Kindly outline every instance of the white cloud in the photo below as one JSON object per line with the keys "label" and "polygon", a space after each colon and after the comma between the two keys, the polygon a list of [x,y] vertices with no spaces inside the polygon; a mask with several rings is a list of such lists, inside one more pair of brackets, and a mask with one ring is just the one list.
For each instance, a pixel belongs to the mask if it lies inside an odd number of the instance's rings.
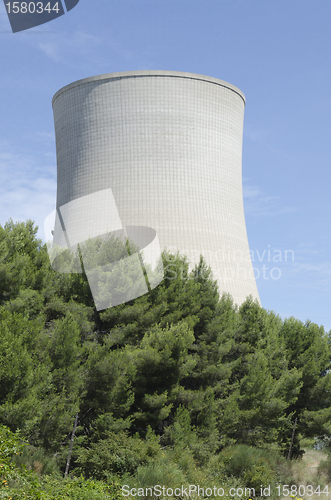
{"label": "white cloud", "polygon": [[304,289],[315,296],[324,296],[323,301],[326,296],[330,296],[331,288],[331,262],[324,261],[314,263],[308,262],[294,263],[291,270],[292,274],[292,280],[298,289],[298,292]]}
{"label": "white cloud", "polygon": [[245,179],[243,179],[243,193],[244,201],[245,215],[249,217],[265,217],[276,216],[295,212],[298,210],[294,207],[281,206],[281,201],[280,197],[267,195],[266,193],[257,186],[247,184]]}
{"label": "white cloud", "polygon": [[83,31],[76,31],[71,33],[61,32],[52,32],[42,40],[37,37],[25,37],[26,42],[42,53],[51,60],[71,68],[79,65],[80,69],[84,67],[89,69],[98,65],[109,65],[109,57],[119,57],[129,61],[131,64],[135,62],[141,66],[141,61],[146,57],[150,58],[148,53],[141,54],[134,50],[128,49],[122,44],[112,38],[109,32],[101,36],[92,35]]}
{"label": "white cloud", "polygon": [[[295,263],[294,267],[296,272],[314,273],[316,275],[320,275],[324,277],[329,277],[331,276],[331,262],[328,262],[324,261],[326,262],[312,263],[307,262],[303,263],[303,262],[299,263]],[[328,278],[328,281],[331,283]]]}
{"label": "white cloud", "polygon": [[55,143],[55,132],[50,132],[38,131],[32,134],[25,134],[24,137],[30,141],[34,142],[43,143],[46,145],[53,144]]}
{"label": "white cloud", "polygon": [[312,256],[314,257],[320,253],[318,249],[315,248],[315,243],[311,242],[300,242],[298,245],[297,254],[298,252],[299,258],[300,260],[304,260],[308,257]]}
{"label": "white cloud", "polygon": [[56,174],[54,162],[50,158],[49,154],[43,154],[39,157],[19,152],[12,152],[8,145],[2,142],[0,145],[0,222],[2,225],[11,218],[15,221],[24,221],[31,218],[39,227],[38,237],[43,237],[43,228],[44,220],[53,209],[54,211],[56,196]]}
{"label": "white cloud", "polygon": [[292,287],[297,287],[301,289],[314,290],[315,295],[325,294],[329,295],[331,291],[331,262],[329,259],[329,253],[328,248],[323,245],[318,247],[316,243],[308,242],[300,242],[295,249],[295,256],[294,260],[288,268],[288,273],[290,271]]}
{"label": "white cloud", "polygon": [[37,42],[37,45],[39,49],[40,50],[48,57],[53,60],[57,62],[61,60],[62,56],[62,54],[60,50],[60,44],[53,42]]}
{"label": "white cloud", "polygon": [[29,41],[34,47],[44,53],[47,57],[56,62],[60,62],[66,64],[72,64],[73,57],[77,58],[77,56],[84,56],[84,59],[93,58],[95,61],[96,47],[107,45],[107,41],[99,37],[78,31],[73,33],[55,33],[49,41],[40,41],[35,38],[30,38]]}
{"label": "white cloud", "polygon": [[265,128],[259,127],[249,124],[245,124],[244,131],[244,137],[253,142],[259,143],[264,142],[269,138],[269,134]]}

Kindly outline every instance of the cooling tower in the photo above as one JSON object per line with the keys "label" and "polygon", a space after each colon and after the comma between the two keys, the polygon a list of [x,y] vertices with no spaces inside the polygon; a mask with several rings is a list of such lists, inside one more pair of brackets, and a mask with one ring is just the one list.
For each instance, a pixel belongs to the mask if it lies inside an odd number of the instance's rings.
{"label": "cooling tower", "polygon": [[[102,192],[110,190],[115,201],[121,226],[154,228],[162,249],[178,250],[188,256],[192,265],[198,262],[200,254],[204,255],[218,282],[220,292],[229,292],[239,305],[251,294],[259,300],[249,249],[244,215],[242,185],[242,142],[245,99],[241,91],[232,85],[217,79],[196,74],[164,71],[133,71],[101,75],[80,80],[60,89],[53,98],[58,171],[57,192],[57,207],[71,206],[71,202],[81,199],[79,215],[67,213],[67,223],[73,227],[84,225],[92,211],[88,201],[93,194],[94,204],[98,192],[102,203]],[[105,205],[103,213],[110,213]]]}

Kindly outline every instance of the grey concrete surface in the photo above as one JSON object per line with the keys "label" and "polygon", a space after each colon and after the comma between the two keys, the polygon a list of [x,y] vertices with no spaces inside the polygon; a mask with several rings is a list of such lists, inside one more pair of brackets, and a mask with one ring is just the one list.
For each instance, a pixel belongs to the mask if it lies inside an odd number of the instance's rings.
{"label": "grey concrete surface", "polygon": [[[75,82],[59,90],[53,99],[58,171],[57,208],[84,196],[110,188],[115,200],[122,226],[148,226],[156,231],[161,247],[186,253],[192,265],[198,262],[201,253],[211,266],[221,292],[229,292],[240,305],[250,293],[259,300],[250,256],[244,214],[242,186],[242,142],[245,99],[240,90],[224,81],[197,74],[163,71],[134,71],[96,76]],[[79,215],[72,215],[71,227],[77,226],[77,234],[89,213],[101,211],[95,207],[81,206]],[[110,224],[105,213],[105,225]]]}

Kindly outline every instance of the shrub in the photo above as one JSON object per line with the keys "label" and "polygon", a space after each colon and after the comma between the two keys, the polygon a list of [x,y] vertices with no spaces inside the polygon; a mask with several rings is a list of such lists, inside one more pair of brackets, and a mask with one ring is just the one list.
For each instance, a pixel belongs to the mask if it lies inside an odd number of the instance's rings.
{"label": "shrub", "polygon": [[74,477],[69,477],[65,479],[59,479],[52,477],[46,477],[43,481],[43,485],[47,493],[51,496],[48,497],[53,500],[66,500],[70,498],[70,500],[116,500],[124,499],[120,493],[120,488],[119,479],[113,478],[109,484],[81,477],[78,478]]}
{"label": "shrub", "polygon": [[[66,500],[69,498],[72,500],[121,500],[119,479],[115,477],[107,484],[90,480],[86,480],[82,477],[78,478],[70,478],[64,479],[58,476],[44,476],[41,478],[32,470],[26,470],[25,462],[36,462],[39,457],[38,466],[39,472],[54,471],[54,464],[45,454],[42,450],[30,447],[20,439],[19,433],[13,433],[6,427],[0,426],[0,499],[25,500]],[[20,468],[14,460],[21,461],[23,468]],[[35,464],[32,468],[36,468]]]}
{"label": "shrub", "polygon": [[157,461],[148,464],[144,466],[139,466],[134,477],[124,476],[122,480],[124,485],[125,484],[132,488],[148,488],[157,485],[173,488],[179,487],[186,484],[186,480],[185,476],[176,463],[170,462],[166,456]]}
{"label": "shrub", "polygon": [[280,456],[277,452],[251,447],[247,445],[234,445],[224,449],[220,454],[212,458],[207,466],[209,470],[218,476],[226,475],[229,478],[234,477],[240,479],[242,486],[249,488],[255,488],[256,495],[260,494],[261,485],[266,486],[275,484],[284,480],[285,471],[289,474],[289,465],[284,458]]}
{"label": "shrub", "polygon": [[60,470],[58,465],[54,456],[50,456],[41,448],[36,448],[30,445],[26,445],[22,451],[19,455],[14,455],[13,460],[14,464],[19,467],[26,467],[27,470],[31,470],[35,472],[40,476],[45,475],[52,475],[50,474],[61,475]]}
{"label": "shrub", "polygon": [[156,456],[160,448],[158,442],[154,439],[141,440],[138,436],[130,437],[126,431],[108,432],[107,437],[91,445],[90,449],[83,449],[79,451],[77,460],[78,468],[74,470],[77,475],[82,473],[85,477],[106,480],[111,474],[118,474],[122,475],[125,473],[133,474],[140,465],[145,464],[154,457]]}

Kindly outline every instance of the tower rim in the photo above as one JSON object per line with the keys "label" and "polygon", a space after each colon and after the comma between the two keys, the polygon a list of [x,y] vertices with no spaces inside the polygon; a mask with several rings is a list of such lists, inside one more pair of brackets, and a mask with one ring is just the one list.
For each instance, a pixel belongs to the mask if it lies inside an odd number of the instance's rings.
{"label": "tower rim", "polygon": [[239,95],[245,106],[246,102],[245,96],[241,90],[235,86],[223,80],[216,78],[194,73],[174,71],[156,70],[137,70],[133,71],[129,71],[109,73],[94,76],[81,79],[73,82],[59,89],[54,95],[52,99],[52,107],[55,101],[62,93],[84,84],[94,82],[105,80],[118,80],[143,77],[165,77],[182,78],[202,81],[224,87]]}

